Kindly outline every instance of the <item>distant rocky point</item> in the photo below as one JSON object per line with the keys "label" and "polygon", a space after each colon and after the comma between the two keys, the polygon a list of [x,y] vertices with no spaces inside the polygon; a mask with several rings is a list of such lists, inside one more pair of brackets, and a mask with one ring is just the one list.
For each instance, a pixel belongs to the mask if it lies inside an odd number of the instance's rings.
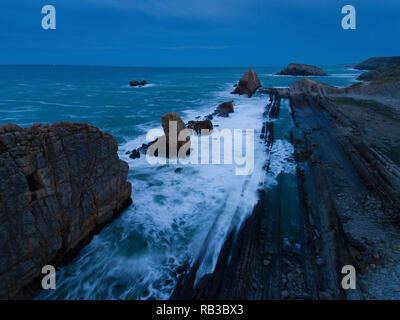
{"label": "distant rocky point", "polygon": [[374,70],[378,68],[391,65],[400,63],[400,56],[397,56],[393,57],[379,57],[371,58],[365,61],[355,65],[354,68],[360,70]]}
{"label": "distant rocky point", "polygon": [[304,64],[290,63],[285,69],[278,73],[276,74],[279,75],[302,76],[326,76],[326,73],[321,69],[317,67],[309,65]]}
{"label": "distant rocky point", "polygon": [[257,89],[261,87],[261,84],[257,75],[254,71],[250,69],[250,70],[246,71],[240,80],[234,91],[231,93],[241,95],[246,93],[248,97],[250,97],[255,93]]}
{"label": "distant rocky point", "polygon": [[115,138],[93,126],[82,123],[70,123],[64,122],[51,125],[36,125],[26,128],[22,128],[14,124],[0,126],[0,234],[1,250],[0,273],[0,299],[25,298],[31,296],[40,283],[42,267],[46,265],[62,265],[68,263],[84,245],[88,243],[93,235],[131,204],[131,184],[127,182],[128,164],[118,158],[118,145]]}
{"label": "distant rocky point", "polygon": [[400,79],[400,57],[384,57],[380,58],[372,58],[365,61],[357,65],[353,68],[360,70],[369,70],[361,75],[356,80],[369,81],[375,81],[380,80],[380,81]]}

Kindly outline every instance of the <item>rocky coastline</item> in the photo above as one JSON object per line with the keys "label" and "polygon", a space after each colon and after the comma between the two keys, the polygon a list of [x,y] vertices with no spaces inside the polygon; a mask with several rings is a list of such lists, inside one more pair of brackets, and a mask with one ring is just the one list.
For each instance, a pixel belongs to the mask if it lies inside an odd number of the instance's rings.
{"label": "rocky coastline", "polygon": [[42,277],[42,267],[46,265],[61,266],[69,263],[90,240],[97,233],[131,204],[131,184],[127,182],[128,164],[118,158],[118,142],[110,135],[88,124],[63,122],[50,125],[35,124],[31,127],[24,128],[11,124],[0,126],[0,209],[0,234],[2,246],[1,250],[0,281],[0,299],[23,299],[31,297],[39,288]]}
{"label": "rocky coastline", "polygon": [[[397,299],[399,290],[400,232],[399,228],[400,194],[399,149],[400,151],[399,85],[395,79],[364,83],[346,88],[334,88],[304,77],[289,88],[266,88],[259,92],[270,95],[270,102],[264,113],[266,120],[260,137],[268,147],[274,145],[274,119],[279,118],[281,101],[289,100],[294,127],[290,133],[290,139],[295,148],[295,160],[297,167],[297,179],[296,196],[300,201],[297,209],[290,212],[301,222],[296,232],[300,234],[299,247],[294,246],[282,235],[285,202],[288,194],[279,188],[274,191],[260,190],[260,199],[252,214],[239,230],[231,230],[220,253],[214,272],[205,275],[196,283],[195,276],[201,261],[197,260],[186,274],[182,275],[171,299],[318,299],[323,300],[340,299]],[[341,268],[345,265],[355,266],[357,273],[357,290],[344,290],[341,286]],[[268,173],[267,162],[265,168]]]}
{"label": "rocky coastline", "polygon": [[[282,103],[289,103],[292,124],[287,136],[294,148],[294,157],[286,160],[296,164],[295,180],[290,190],[280,186],[268,190],[260,185],[259,200],[251,214],[239,229],[231,228],[219,255],[215,269],[196,282],[196,275],[202,261],[202,253],[192,264],[181,267],[179,280],[172,295],[171,300],[194,299],[255,299],[259,300],[278,299],[393,299],[400,290],[395,284],[400,277],[399,263],[400,259],[400,200],[400,82],[397,77],[397,57],[379,59],[375,58],[354,67],[367,69],[367,81],[345,88],[337,88],[306,78],[297,81],[288,88],[267,88],[258,90],[262,85],[253,69],[245,72],[232,93],[252,97],[256,92],[270,96],[269,104],[265,106],[263,123],[260,137],[269,151],[276,142]],[[118,142],[111,136],[88,124],[57,123],[23,128],[11,124],[0,127],[0,209],[0,232],[3,258],[0,267],[0,299],[30,298],[39,286],[42,266],[49,264],[59,266],[67,264],[91,238],[132,203],[131,197],[132,185],[127,181],[128,165],[118,157]],[[218,105],[214,112],[203,119],[184,123],[178,113],[170,112],[161,117],[164,136],[129,152],[131,158],[138,158],[160,139],[169,140],[170,121],[176,121],[178,133],[189,127],[200,135],[202,129],[213,130],[212,118],[216,116],[227,117],[234,112],[234,104],[228,101]],[[344,265],[353,265],[357,271],[357,289],[345,291],[341,286],[341,270]],[[288,219],[297,220],[297,224],[290,225],[290,231],[298,236],[297,242],[292,242],[284,235]],[[304,75],[305,71],[296,67],[290,71],[291,75]],[[292,197],[297,205],[286,209],[287,197]],[[322,75],[320,71],[307,67],[307,75]],[[268,157],[264,167],[266,174],[271,169]],[[191,144],[188,139],[177,147]]]}

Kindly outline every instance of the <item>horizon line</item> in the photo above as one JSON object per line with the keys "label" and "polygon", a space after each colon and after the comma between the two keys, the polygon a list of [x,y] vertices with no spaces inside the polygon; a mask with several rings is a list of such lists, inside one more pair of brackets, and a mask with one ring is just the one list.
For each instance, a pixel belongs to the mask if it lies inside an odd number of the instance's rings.
{"label": "horizon line", "polygon": [[[15,64],[1,64],[0,62],[0,67],[94,67],[127,68],[197,68],[197,69],[216,68],[224,69],[231,68],[245,68],[249,69],[256,68],[279,67],[286,65],[292,62],[286,64],[276,65],[270,65],[246,66],[145,66],[123,65],[107,65],[73,64]],[[358,62],[347,62],[349,63],[315,64],[317,66],[341,66],[360,63]]]}

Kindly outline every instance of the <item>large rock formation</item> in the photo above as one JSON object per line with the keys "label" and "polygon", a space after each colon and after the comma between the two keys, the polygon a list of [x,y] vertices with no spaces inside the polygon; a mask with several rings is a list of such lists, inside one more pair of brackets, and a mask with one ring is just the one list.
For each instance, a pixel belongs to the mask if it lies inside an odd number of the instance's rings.
{"label": "large rock formation", "polygon": [[251,69],[247,71],[246,71],[242,78],[240,80],[238,84],[238,85],[233,92],[235,94],[240,94],[238,95],[247,94],[249,98],[250,97],[255,93],[257,89],[261,87],[261,84],[256,73],[252,70]]}
{"label": "large rock formation", "polygon": [[287,98],[299,95],[317,96],[339,98],[350,98],[375,101],[383,103],[387,106],[393,108],[393,112],[400,115],[400,110],[398,106],[400,102],[400,80],[381,81],[370,83],[361,83],[345,88],[332,87],[308,78],[302,78],[294,83],[288,88],[268,88],[261,91],[261,92]]}
{"label": "large rock formation", "polygon": [[39,124],[25,129],[11,124],[0,126],[0,241],[1,245],[0,262],[0,299],[15,298],[23,298],[32,294],[40,282],[42,267],[49,264],[55,266],[67,263],[77,253],[80,248],[88,243],[93,235],[131,203],[131,184],[127,181],[128,165],[119,159],[117,152],[118,148],[117,141],[111,136],[88,124],[76,123],[59,123],[43,126]]}
{"label": "large rock formation", "polygon": [[278,73],[276,74],[279,75],[302,76],[326,76],[326,73],[321,69],[317,67],[309,65],[304,64],[290,63],[285,69]]}

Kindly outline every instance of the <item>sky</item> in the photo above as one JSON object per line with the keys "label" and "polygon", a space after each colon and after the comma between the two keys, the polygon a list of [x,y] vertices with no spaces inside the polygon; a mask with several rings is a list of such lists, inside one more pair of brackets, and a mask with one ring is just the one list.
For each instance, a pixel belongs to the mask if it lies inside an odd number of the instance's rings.
{"label": "sky", "polygon": [[[113,66],[218,67],[241,66],[278,66],[293,62],[321,65],[359,62],[371,57],[400,55],[400,0],[182,0],[3,0],[1,4],[0,17],[0,64],[108,65]],[[349,4],[356,8],[357,30],[343,30],[341,23],[343,16],[341,8]],[[44,30],[40,24],[44,15],[41,11],[44,5],[53,5],[56,10],[56,30]]]}

